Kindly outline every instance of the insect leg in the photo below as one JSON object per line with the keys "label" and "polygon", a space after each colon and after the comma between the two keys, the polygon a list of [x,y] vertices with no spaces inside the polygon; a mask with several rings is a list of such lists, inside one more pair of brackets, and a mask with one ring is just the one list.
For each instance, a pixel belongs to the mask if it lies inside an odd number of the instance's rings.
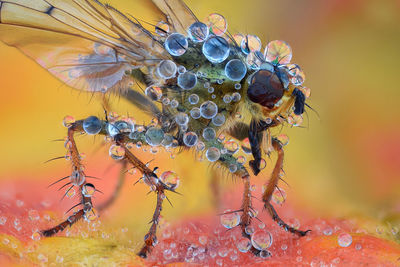
{"label": "insect leg", "polygon": [[270,127],[274,126],[278,123],[275,120],[269,123],[260,120],[260,121],[253,119],[250,124],[248,132],[248,136],[251,147],[252,154],[254,159],[249,161],[249,165],[253,171],[254,175],[258,175],[260,171],[260,165],[262,157],[261,156],[261,150],[262,132],[269,128]]}
{"label": "insect leg", "polygon": [[75,123],[72,126],[68,128],[68,135],[67,140],[65,144],[71,157],[72,169],[71,180],[72,186],[78,187],[80,198],[81,209],[70,216],[63,222],[52,228],[45,230],[41,231],[41,234],[46,237],[51,236],[59,232],[64,230],[67,226],[71,226],[79,220],[83,218],[90,218],[92,213],[94,214],[91,197],[95,191],[93,184],[86,183],[85,174],[83,171],[83,165],[81,161],[80,155],[78,150],[76,144],[74,137],[74,133],[78,130]]}
{"label": "insect leg", "polygon": [[147,167],[147,165],[137,158],[125,145],[123,141],[116,137],[116,143],[121,146],[125,149],[125,159],[143,174],[143,178],[145,183],[150,185],[151,189],[156,193],[157,197],[157,201],[154,213],[151,221],[151,225],[149,230],[144,239],[145,244],[139,252],[138,255],[145,259],[157,242],[156,233],[162,208],[163,201],[166,197],[165,194],[165,190],[174,191],[174,189],[170,188],[159,180],[157,176],[154,171]]}
{"label": "insect leg", "polygon": [[244,185],[242,203],[240,211],[242,212],[239,226],[241,227],[242,231],[242,235],[250,239],[250,235],[246,233],[246,228],[251,224],[253,211],[252,202],[252,197],[250,187],[251,186],[250,181],[250,175],[246,169],[243,165],[238,163],[236,157],[230,154],[226,153],[219,158],[218,163],[224,167],[229,169],[229,166],[236,165],[238,169],[232,174],[236,177],[242,179]]}
{"label": "insect leg", "polygon": [[311,230],[302,231],[295,228],[287,224],[280,218],[275,209],[270,202],[272,195],[274,191],[277,186],[279,179],[279,175],[283,165],[284,151],[281,144],[277,139],[273,138],[272,141],[272,145],[274,149],[278,153],[278,157],[274,168],[270,178],[266,184],[266,189],[263,194],[262,199],[264,203],[264,206],[269,213],[272,218],[278,225],[282,227],[287,231],[300,236],[304,236]]}

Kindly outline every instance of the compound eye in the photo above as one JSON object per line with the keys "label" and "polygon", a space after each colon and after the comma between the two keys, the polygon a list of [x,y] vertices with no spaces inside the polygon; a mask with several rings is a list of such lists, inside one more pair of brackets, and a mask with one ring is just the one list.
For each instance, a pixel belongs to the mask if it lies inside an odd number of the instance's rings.
{"label": "compound eye", "polygon": [[284,89],[282,84],[279,78],[275,72],[271,72],[267,70],[259,70],[252,78],[251,83],[248,89],[247,94],[248,98],[253,102],[257,103],[265,107],[272,109],[277,102],[281,99],[284,93]]}

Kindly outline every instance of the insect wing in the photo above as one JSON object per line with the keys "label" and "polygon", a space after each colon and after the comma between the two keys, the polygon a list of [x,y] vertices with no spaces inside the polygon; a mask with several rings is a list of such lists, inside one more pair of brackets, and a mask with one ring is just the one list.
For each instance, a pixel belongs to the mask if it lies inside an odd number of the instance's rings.
{"label": "insect wing", "polygon": [[182,0],[152,0],[153,2],[160,10],[166,17],[169,23],[171,23],[175,30],[175,31],[185,35],[187,34],[188,27],[198,20],[191,10],[190,10]]}
{"label": "insect wing", "polygon": [[9,0],[0,2],[0,40],[9,45],[19,49],[68,85],[77,89],[92,91],[104,91],[124,84],[124,72],[133,67],[156,65],[160,60],[169,58],[161,44],[154,40],[151,34],[146,31],[141,25],[130,20],[112,7],[103,5],[97,1],[77,0]]}

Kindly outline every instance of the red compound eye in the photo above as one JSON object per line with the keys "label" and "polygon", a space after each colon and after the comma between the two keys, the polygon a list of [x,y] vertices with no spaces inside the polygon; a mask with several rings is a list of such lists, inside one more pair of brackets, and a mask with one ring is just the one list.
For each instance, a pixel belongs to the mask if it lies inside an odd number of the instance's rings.
{"label": "red compound eye", "polygon": [[261,105],[269,108],[273,108],[275,104],[281,99],[284,93],[284,88],[278,76],[274,73],[267,70],[260,70],[253,76],[252,80],[247,92],[248,98],[253,102],[257,103]]}

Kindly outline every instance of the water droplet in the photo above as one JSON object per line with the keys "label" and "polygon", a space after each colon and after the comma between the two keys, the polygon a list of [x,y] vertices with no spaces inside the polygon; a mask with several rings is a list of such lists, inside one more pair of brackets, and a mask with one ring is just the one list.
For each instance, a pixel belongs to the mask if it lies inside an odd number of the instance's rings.
{"label": "water droplet", "polygon": [[351,245],[352,241],[352,236],[350,234],[346,233],[342,233],[338,235],[338,242],[339,246],[343,247],[347,247]]}
{"label": "water droplet", "polygon": [[186,72],[186,68],[183,66],[179,66],[178,69],[178,73],[181,74]]}
{"label": "water droplet", "polygon": [[235,102],[239,102],[241,98],[241,95],[238,93],[236,92],[232,94],[232,101]]}
{"label": "water droplet", "polygon": [[288,246],[286,244],[282,244],[284,245],[281,245],[281,249],[285,251],[286,249],[287,251]]}
{"label": "water droplet", "polygon": [[362,245],[360,244],[356,244],[355,247],[356,250],[361,250],[362,249]]}
{"label": "water droplet", "polygon": [[240,90],[241,88],[241,84],[239,83],[235,83],[234,87],[235,87],[236,90]]}
{"label": "water droplet", "polygon": [[68,115],[64,117],[63,122],[64,127],[67,127],[68,128],[72,126],[75,122],[75,118],[72,116]]}
{"label": "water droplet", "polygon": [[40,219],[40,216],[38,211],[36,210],[29,210],[28,215],[28,216],[31,221],[35,221]]}
{"label": "water droplet", "polygon": [[159,101],[161,99],[162,95],[162,89],[160,87],[156,86],[150,86],[146,88],[145,91],[146,96],[149,98],[153,101]]}
{"label": "water droplet", "polygon": [[194,22],[188,29],[188,36],[196,43],[205,41],[208,37],[209,33],[209,29],[207,25],[201,22]]}
{"label": "water droplet", "polygon": [[71,183],[75,186],[79,186],[83,184],[85,181],[86,180],[84,174],[79,171],[75,170],[73,171],[72,172],[70,178]]}
{"label": "water droplet", "polygon": [[191,117],[195,119],[197,119],[201,117],[201,113],[199,108],[195,107],[196,108],[193,108],[190,112]]}
{"label": "water droplet", "polygon": [[228,26],[225,18],[221,15],[216,13],[213,13],[209,15],[206,20],[206,24],[208,27],[210,32],[218,36],[219,36],[223,35],[226,31]]}
{"label": "water droplet", "polygon": [[235,81],[239,81],[243,79],[247,72],[247,69],[245,65],[241,60],[237,59],[231,59],[225,66],[225,74],[230,80]]}
{"label": "water droplet", "polygon": [[332,228],[329,227],[325,229],[324,228],[323,233],[325,235],[331,235],[333,231],[332,232]]}
{"label": "water droplet", "polygon": [[82,188],[82,194],[86,197],[92,197],[94,193],[96,190],[94,185],[90,183],[85,184]]}
{"label": "water droplet", "polygon": [[223,101],[228,104],[229,103],[233,100],[232,99],[231,95],[228,94],[224,95],[223,100]]}
{"label": "water droplet", "polygon": [[286,191],[285,193],[284,189],[280,188],[279,190],[277,189],[274,190],[272,197],[272,201],[276,204],[281,205],[285,202],[286,198]]}
{"label": "water droplet", "polygon": [[243,156],[239,156],[237,159],[237,161],[238,163],[243,165],[246,161],[246,158]]}
{"label": "water droplet", "polygon": [[161,174],[163,175],[160,176],[160,180],[172,190],[175,190],[179,185],[180,181],[178,176],[175,172],[171,171],[167,171]]}
{"label": "water droplet", "polygon": [[196,149],[199,151],[203,151],[205,148],[205,144],[203,142],[199,141],[197,144]]}
{"label": "water droplet", "polygon": [[295,86],[300,86],[305,80],[305,75],[300,66],[296,64],[288,64],[287,66],[286,64],[287,72],[291,77],[290,80]]}
{"label": "water droplet", "polygon": [[171,101],[170,100],[169,98],[165,97],[163,98],[162,99],[162,104],[165,105],[169,105]]}
{"label": "water droplet", "polygon": [[207,141],[211,141],[211,140],[215,139],[216,135],[216,133],[214,129],[210,127],[207,127],[203,129],[203,133],[202,134],[203,138]]}
{"label": "water droplet", "polygon": [[223,215],[221,215],[220,219],[221,223],[225,228],[230,229],[237,226],[240,222],[240,217],[239,213],[235,212],[231,212],[231,210],[225,210]]}
{"label": "water droplet", "polygon": [[212,101],[207,101],[201,104],[200,109],[201,116],[207,119],[212,119],[215,115],[216,117],[217,111],[218,113],[218,108],[216,104]]}
{"label": "water droplet", "polygon": [[179,56],[183,55],[186,51],[188,47],[188,42],[184,35],[178,33],[174,33],[170,35],[169,35],[165,41],[164,45],[167,52],[173,56]]}
{"label": "water droplet", "polygon": [[165,36],[169,33],[170,29],[169,24],[168,24],[163,21],[159,21],[161,22],[158,22],[155,28],[155,32],[159,35],[161,36]]}
{"label": "water droplet", "polygon": [[123,120],[120,120],[113,123],[108,123],[107,126],[107,131],[110,136],[113,137],[120,133],[128,133],[133,131],[134,125],[128,122]]}
{"label": "water droplet", "polygon": [[225,116],[222,114],[220,113],[218,114],[212,118],[212,123],[217,126],[221,126],[222,125],[225,123]]}
{"label": "water droplet", "polygon": [[243,253],[245,253],[250,249],[252,245],[251,246],[251,241],[247,238],[241,238],[241,239],[237,241],[237,245],[236,245],[239,251]]}
{"label": "water droplet", "polygon": [[158,65],[156,70],[159,77],[163,79],[169,79],[175,77],[175,75],[177,71],[177,67],[175,63],[173,61],[169,60],[162,60]]}
{"label": "water droplet", "polygon": [[179,87],[185,90],[189,90],[195,87],[197,83],[197,76],[191,72],[186,72],[178,75],[177,83]]}
{"label": "water droplet", "polygon": [[220,153],[221,154],[219,149],[215,147],[209,147],[211,148],[207,149],[206,154],[207,159],[211,162],[217,161],[220,157]]}
{"label": "water droplet", "polygon": [[116,145],[112,145],[109,150],[109,154],[111,157],[112,158],[116,160],[120,160],[124,158],[125,156],[125,150],[122,146]]}
{"label": "water droplet", "polygon": [[268,43],[268,45],[266,46],[264,54],[267,61],[272,62],[275,64],[288,64],[290,61],[292,57],[292,52],[291,48],[286,42],[278,40],[276,40]]}
{"label": "water droplet", "polygon": [[292,115],[288,116],[287,121],[290,124],[296,127],[301,126],[302,122],[303,122],[303,118],[302,115],[296,115],[293,113]]}
{"label": "water droplet", "polygon": [[215,63],[220,63],[227,59],[229,55],[230,49],[228,42],[223,38],[218,36],[213,36],[206,40],[203,45],[202,50],[202,51],[204,55],[210,62]]}
{"label": "water droplet", "polygon": [[236,164],[233,164],[229,165],[229,170],[231,173],[235,173],[237,170],[238,169]]}
{"label": "water droplet", "polygon": [[66,196],[69,198],[71,198],[75,196],[75,192],[76,193],[74,188],[69,188],[67,189],[66,190]]}
{"label": "water droplet", "polygon": [[164,133],[162,129],[157,127],[151,127],[146,131],[145,138],[145,139],[148,144],[152,146],[157,146],[161,144],[164,138]]}
{"label": "water droplet", "polygon": [[253,52],[260,51],[260,50],[262,46],[261,40],[255,35],[246,35],[241,41],[240,45],[243,53],[248,54],[251,52]]}
{"label": "water droplet", "polygon": [[4,225],[6,223],[7,219],[5,216],[1,216],[0,219],[0,225]]}
{"label": "water droplet", "polygon": [[85,211],[84,218],[86,221],[91,222],[97,219],[98,218],[97,211],[93,208],[90,206],[90,208]]}
{"label": "water droplet", "polygon": [[288,145],[289,141],[289,137],[285,134],[280,134],[277,138],[282,145],[283,146],[284,146]]}
{"label": "water droplet", "polygon": [[246,58],[246,64],[253,70],[257,70],[261,68],[263,62],[263,58],[262,54],[258,53],[257,53],[252,52],[248,54]]}
{"label": "water droplet", "polygon": [[199,96],[196,94],[191,94],[188,98],[189,103],[193,105],[197,104],[199,100]]}
{"label": "water droplet", "polygon": [[176,113],[175,120],[178,125],[185,125],[189,122],[189,118],[187,114],[182,112],[179,112],[177,115]]}
{"label": "water droplet", "polygon": [[83,121],[83,128],[86,133],[92,135],[98,134],[101,131],[103,123],[95,116],[90,116]]}
{"label": "water droplet", "polygon": [[268,231],[262,229],[255,231],[251,236],[251,242],[254,248],[258,249],[259,250],[265,250],[269,248],[271,246],[272,242],[272,236]]}
{"label": "water droplet", "polygon": [[248,226],[245,227],[245,233],[248,235],[252,235],[254,232],[254,228],[253,227],[248,225]]}
{"label": "water droplet", "polygon": [[225,142],[224,146],[227,150],[227,154],[228,153],[232,155],[236,153],[239,149],[239,145],[235,140],[231,139],[230,140]]}
{"label": "water droplet", "polygon": [[31,237],[32,239],[36,241],[40,240],[41,236],[39,232],[34,232]]}
{"label": "water droplet", "polygon": [[209,92],[207,93],[213,93],[214,91],[214,87],[209,87],[207,91]]}
{"label": "water droplet", "polygon": [[173,108],[177,108],[179,104],[179,102],[175,99],[173,99],[170,103],[171,107]]}
{"label": "water droplet", "polygon": [[196,145],[198,140],[198,137],[196,133],[192,132],[188,132],[184,134],[183,141],[186,146],[191,147]]}

